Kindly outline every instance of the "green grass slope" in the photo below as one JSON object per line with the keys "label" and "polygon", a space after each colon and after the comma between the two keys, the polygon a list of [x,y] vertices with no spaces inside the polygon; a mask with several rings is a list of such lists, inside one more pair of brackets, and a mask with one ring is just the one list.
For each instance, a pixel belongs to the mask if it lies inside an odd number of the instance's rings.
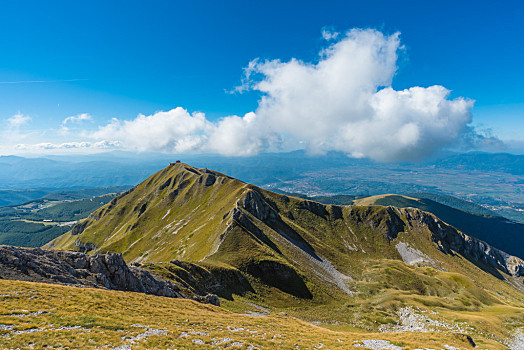
{"label": "green grass slope", "polygon": [[[67,237],[62,237],[59,241],[51,242],[51,246],[73,249],[87,245],[94,245],[99,250],[121,252],[128,261],[164,262],[176,258],[187,260],[200,260],[209,254],[216,239],[227,228],[223,218],[232,208],[246,184],[221,174],[202,171],[177,163],[153,175],[137,186],[123,195],[114,199],[105,206],[96,211],[79,225],[84,230],[77,236],[71,234]],[[63,240],[69,243],[62,244]]]}

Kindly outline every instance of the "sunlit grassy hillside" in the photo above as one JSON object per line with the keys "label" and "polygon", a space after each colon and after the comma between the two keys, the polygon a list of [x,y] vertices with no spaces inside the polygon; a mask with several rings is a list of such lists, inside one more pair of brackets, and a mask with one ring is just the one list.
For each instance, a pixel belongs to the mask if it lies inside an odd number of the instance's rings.
{"label": "sunlit grassy hillside", "polygon": [[[354,344],[365,345],[365,341],[372,339],[386,341],[393,349],[442,348],[446,345],[462,349],[472,348],[466,337],[458,333],[415,332],[381,333],[335,331],[312,325],[283,314],[273,314],[269,316],[257,317],[236,314],[223,309],[186,300],[149,296],[141,294],[13,281],[0,281],[0,348],[61,348],[80,349],[111,348],[119,346],[130,346],[134,349],[207,349],[211,348],[274,349],[310,349],[319,348],[342,349],[352,348]],[[506,348],[492,340],[481,343],[484,348],[501,349]]]}

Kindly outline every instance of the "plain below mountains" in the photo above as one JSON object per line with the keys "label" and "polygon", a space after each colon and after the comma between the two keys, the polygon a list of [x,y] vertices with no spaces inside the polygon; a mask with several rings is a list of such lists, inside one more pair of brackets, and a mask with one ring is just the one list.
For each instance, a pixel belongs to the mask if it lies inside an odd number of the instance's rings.
{"label": "plain below mountains", "polygon": [[[11,156],[0,156],[0,188],[15,190],[75,187],[100,187],[122,185],[134,185],[178,158],[200,167],[209,167],[255,185],[269,189],[277,188],[289,192],[301,193],[309,196],[338,194],[373,195],[392,193],[407,195],[411,193],[426,192],[451,195],[487,206],[501,216],[524,223],[524,155],[479,153],[451,154],[442,154],[423,163],[378,163],[364,159],[353,159],[340,152],[330,152],[321,156],[312,156],[303,151],[282,153],[271,153],[241,158],[212,155],[192,155],[136,154],[121,152],[110,152],[93,155],[57,156],[46,158],[26,158]],[[36,192],[23,194],[18,192],[0,193],[0,200],[10,200],[9,196],[31,195],[38,196]],[[11,200],[10,204],[20,204]]]}
{"label": "plain below mountains", "polygon": [[[68,231],[78,220],[86,218],[90,213],[107,203],[121,192],[130,188],[126,187],[114,187],[87,189],[71,191],[62,191],[54,193],[46,193],[43,197],[25,202],[21,204],[0,207],[0,244],[12,245],[26,247],[39,247]],[[21,190],[17,193],[35,192]],[[0,195],[4,193],[14,191],[0,191]]]}

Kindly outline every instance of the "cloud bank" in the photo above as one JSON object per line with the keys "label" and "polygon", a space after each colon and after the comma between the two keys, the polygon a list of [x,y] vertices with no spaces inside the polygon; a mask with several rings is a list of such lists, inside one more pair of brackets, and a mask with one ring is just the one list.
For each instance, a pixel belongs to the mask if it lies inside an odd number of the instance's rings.
{"label": "cloud bank", "polygon": [[[191,113],[181,107],[148,115],[138,115],[134,120],[113,120],[94,131],[86,131],[82,134],[93,142],[80,143],[68,142],[60,144],[40,143],[38,149],[96,148],[105,147],[141,151],[180,153],[216,153],[229,156],[247,156],[266,151],[286,151],[294,149],[305,149],[312,153],[324,153],[328,151],[341,151],[353,157],[365,157],[381,161],[418,160],[430,155],[440,149],[476,135],[471,127],[473,101],[463,98],[449,99],[450,91],[439,85],[425,87],[415,86],[399,91],[391,88],[397,69],[398,52],[402,50],[399,33],[387,35],[372,29],[354,29],[341,34],[325,27],[322,31],[325,45],[314,62],[307,62],[296,59],[286,61],[253,59],[244,70],[240,86],[234,89],[234,94],[250,90],[261,94],[257,109],[242,116],[228,116],[213,122],[200,112]],[[65,135],[68,131],[67,126],[92,119],[88,113],[65,118],[61,126]],[[8,121],[14,127],[28,122],[24,115],[17,115]]]}
{"label": "cloud bank", "polygon": [[252,83],[251,88],[264,93],[257,110],[257,115],[279,133],[284,133],[304,141],[311,152],[324,152],[330,150],[343,151],[354,157],[367,157],[382,161],[420,159],[453,142],[466,130],[467,124],[471,122],[472,101],[461,98],[448,100],[450,91],[441,86],[415,87],[400,91],[394,90],[391,85],[397,69],[396,65],[400,42],[398,34],[387,36],[375,30],[351,30],[339,41],[331,45],[320,53],[320,60],[315,64],[294,60],[285,63],[277,60],[256,63],[249,75],[262,75],[263,79]]}
{"label": "cloud bank", "polygon": [[116,148],[120,146],[117,141],[109,141],[89,142],[83,141],[85,142],[75,142],[53,143],[47,142],[35,144],[18,144],[14,147],[20,151],[38,152],[40,151],[59,150],[63,151],[66,150],[104,150]]}
{"label": "cloud bank", "polygon": [[399,34],[387,35],[375,30],[352,29],[344,34],[323,31],[323,36],[330,44],[319,53],[318,61],[312,63],[294,59],[287,62],[255,59],[245,68],[241,86],[236,91],[255,90],[262,94],[257,110],[242,116],[229,116],[215,122],[210,121],[201,113],[189,113],[181,107],[165,112],[159,112],[149,116],[141,115],[130,121],[114,120],[90,135],[95,139],[116,141],[125,148],[141,151],[190,152],[215,152],[223,155],[240,156],[250,155],[269,150],[282,150],[286,147],[304,148],[313,153],[321,153],[332,150],[341,151],[353,157],[367,157],[381,161],[415,160],[425,157],[454,142],[470,130],[472,100],[461,98],[449,99],[450,91],[441,86],[415,87],[399,91],[391,87],[397,68],[397,55],[401,47]]}
{"label": "cloud bank", "polygon": [[136,119],[129,121],[121,121],[115,118],[110,123],[105,126],[101,127],[95,132],[91,136],[97,139],[107,140],[111,139],[116,140],[125,148],[132,149],[139,151],[159,151],[179,153],[183,153],[201,149],[205,146],[208,133],[213,124],[206,119],[204,113],[196,113],[190,114],[184,109],[179,107],[166,112],[158,112],[152,115],[147,116],[140,114]]}

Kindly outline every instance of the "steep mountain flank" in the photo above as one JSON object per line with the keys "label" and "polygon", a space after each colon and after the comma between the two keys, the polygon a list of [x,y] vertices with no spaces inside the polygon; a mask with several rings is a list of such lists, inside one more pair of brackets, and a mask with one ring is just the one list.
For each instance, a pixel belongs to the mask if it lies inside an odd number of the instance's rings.
{"label": "steep mountain flank", "polygon": [[454,208],[425,198],[417,198],[406,196],[391,194],[384,195],[372,196],[355,200],[353,205],[363,205],[367,206],[372,205],[393,206],[405,208],[411,207],[420,209],[434,214],[442,220],[469,235],[473,236],[501,249],[506,252],[515,256],[524,257],[524,224],[518,223],[499,216],[476,213]]}
{"label": "steep mountain flank", "polygon": [[169,261],[175,258],[181,258],[185,260],[200,260],[209,254],[209,245],[215,243],[217,232],[222,232],[227,228],[221,217],[228,212],[246,184],[221,174],[193,168],[177,163],[155,174],[139,185],[113,200],[107,205],[96,211],[86,220],[81,222],[73,229],[72,234],[58,239],[49,245],[76,249],[86,251],[94,250],[122,252],[127,261],[141,261],[156,262]]}
{"label": "steep mountain flank", "polygon": [[[269,192],[214,171],[194,168],[178,162],[157,173],[92,214],[88,219],[77,224],[71,232],[51,242],[47,247],[55,249],[69,249],[87,252],[119,252],[129,262],[161,264],[174,260],[193,261],[212,270],[218,265],[238,270],[258,283],[276,288],[282,292],[299,298],[314,299],[343,295],[352,296],[365,275],[370,260],[388,259],[432,267],[436,269],[471,274],[477,268],[487,271],[498,278],[511,280],[524,276],[524,263],[519,259],[509,255],[455,229],[432,215],[417,209],[370,206],[344,206],[328,205]],[[252,285],[245,284],[245,290],[251,290]]]}

